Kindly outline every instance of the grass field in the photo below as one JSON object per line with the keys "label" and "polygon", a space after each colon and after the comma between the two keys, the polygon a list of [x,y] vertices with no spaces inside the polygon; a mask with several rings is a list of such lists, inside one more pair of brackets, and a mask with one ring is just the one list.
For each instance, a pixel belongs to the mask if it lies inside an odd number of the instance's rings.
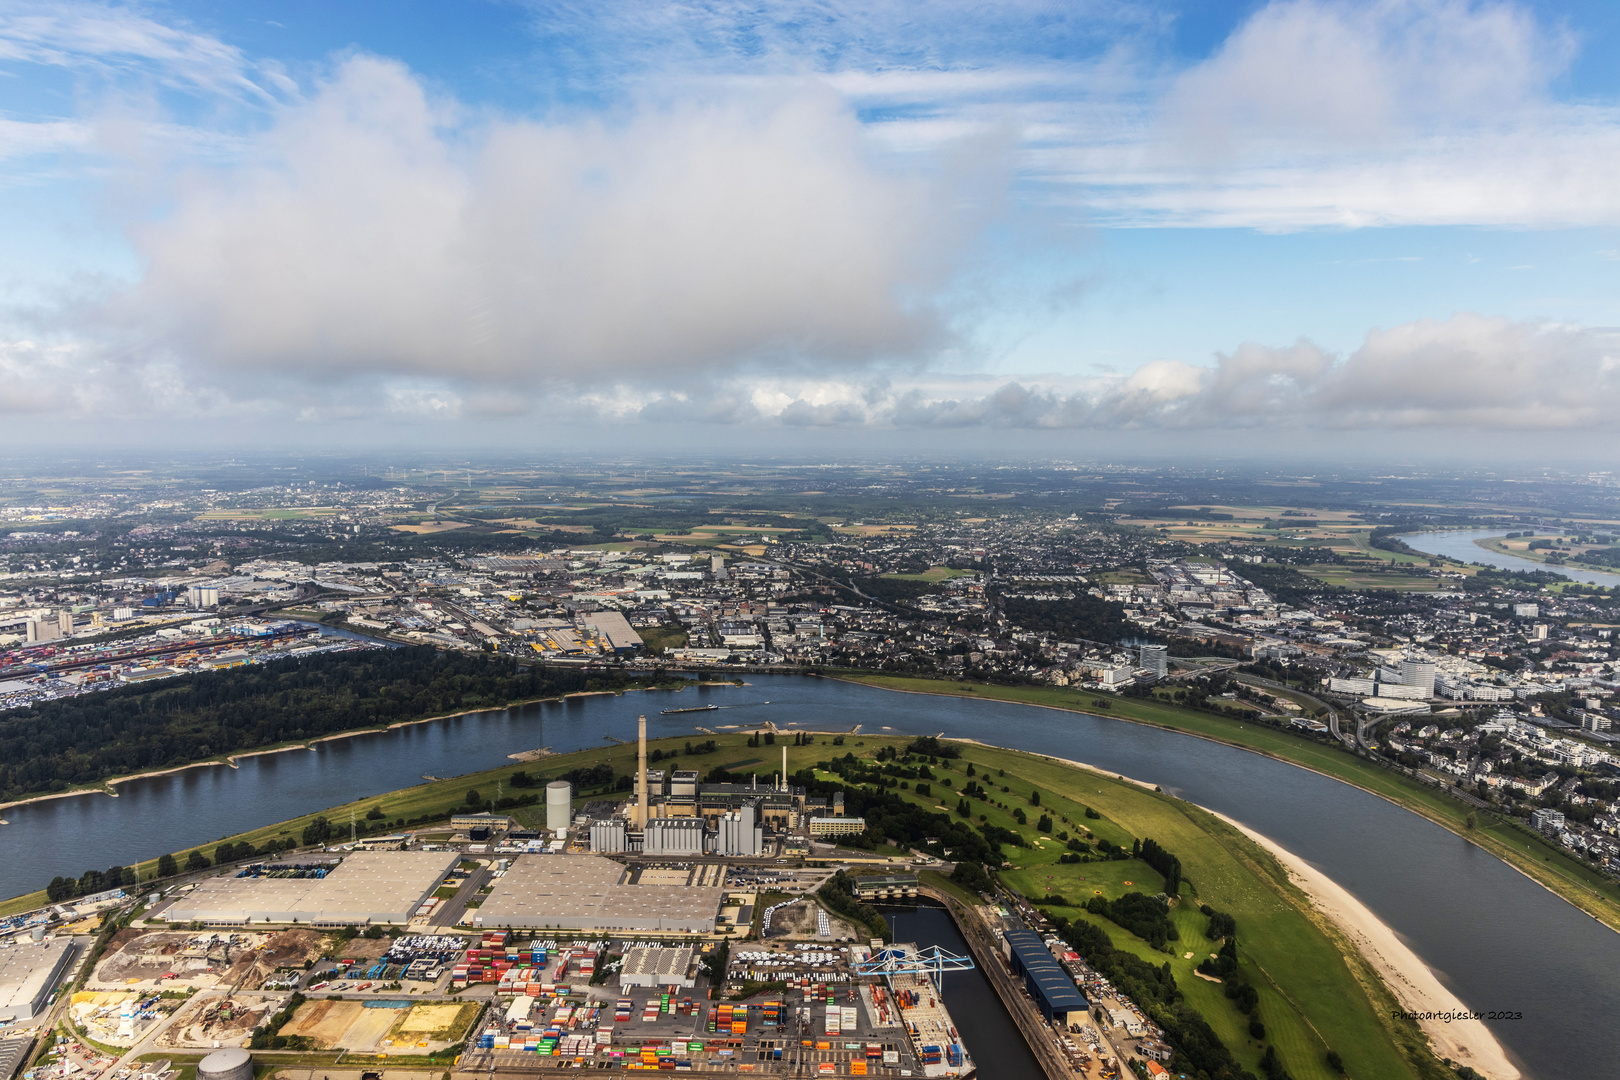
{"label": "grass field", "polygon": [[924,572],[902,574],[898,573],[882,575],[888,579],[918,581],[934,584],[958,577],[971,575],[972,571],[956,569],[940,566],[935,566]]}
{"label": "grass field", "polygon": [[688,633],[683,627],[671,626],[669,627],[649,627],[637,631],[650,651],[660,653],[671,648],[679,648],[685,646],[688,641]]}
{"label": "grass field", "polygon": [[1296,567],[1303,574],[1327,585],[1359,590],[1368,589],[1387,589],[1405,591],[1432,591],[1444,587],[1452,587],[1455,582],[1440,578],[1416,575],[1377,568],[1318,564]]}
{"label": "grass field", "polygon": [[1459,801],[1337,747],[1269,727],[1257,726],[1165,703],[1135,699],[1112,699],[1107,713],[1090,707],[1094,695],[1056,687],[1007,686],[876,675],[858,677],[859,682],[899,690],[1026,703],[1145,723],[1216,740],[1298,764],[1366,790],[1420,814],[1489,851],[1612,928],[1620,931],[1620,885],[1516,821],[1490,812],[1480,812],[1476,829],[1467,828],[1468,807]]}

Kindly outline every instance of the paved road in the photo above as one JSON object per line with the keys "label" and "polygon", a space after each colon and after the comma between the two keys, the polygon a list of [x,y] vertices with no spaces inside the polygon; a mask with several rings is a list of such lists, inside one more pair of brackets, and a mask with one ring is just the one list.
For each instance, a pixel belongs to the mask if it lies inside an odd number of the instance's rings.
{"label": "paved road", "polygon": [[[1247,685],[1286,691],[1316,706],[1327,710],[1330,733],[1336,739],[1347,744],[1352,744],[1352,739],[1341,731],[1341,717],[1337,706],[1286,684],[1247,674],[1234,674],[1232,679]],[[1366,744],[1362,736],[1361,726],[1358,722],[1354,745],[1365,748]]]}
{"label": "paved road", "polygon": [[468,902],[473,899],[477,892],[492,876],[489,869],[482,866],[471,872],[455,896],[443,902],[433,914],[431,925],[440,928],[455,927],[466,910]]}

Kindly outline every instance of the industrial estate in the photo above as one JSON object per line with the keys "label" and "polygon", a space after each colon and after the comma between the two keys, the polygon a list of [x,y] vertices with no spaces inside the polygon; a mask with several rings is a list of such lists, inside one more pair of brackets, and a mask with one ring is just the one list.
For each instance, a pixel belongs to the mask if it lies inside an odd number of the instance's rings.
{"label": "industrial estate", "polygon": [[[461,1073],[529,1072],[542,1067],[657,1069],[716,1074],[967,1077],[979,1059],[944,1001],[944,982],[980,970],[1022,1022],[1052,1076],[1116,1078],[1128,1061],[1159,1066],[1175,1054],[1146,1012],[1084,960],[1049,918],[1010,893],[966,887],[939,839],[902,852],[838,847],[867,830],[863,818],[844,814],[844,792],[812,793],[789,782],[789,747],[784,737],[778,771],[741,782],[699,783],[695,770],[652,771],[643,715],[633,784],[621,799],[580,792],[566,779],[546,783],[542,828],[486,811],[461,813],[406,831],[227,862],[231,844],[221,845],[219,865],[12,916],[15,933],[0,956],[1,1025],[57,1073],[160,1077],[195,1059],[198,1076],[234,1080],[261,1066],[342,1059],[458,1069]],[[952,907],[971,947],[959,951],[894,939],[872,904],[910,907],[929,898]],[[881,759],[949,764],[959,751],[930,739],[901,745],[877,739]],[[794,732],[796,758],[819,736]]]}

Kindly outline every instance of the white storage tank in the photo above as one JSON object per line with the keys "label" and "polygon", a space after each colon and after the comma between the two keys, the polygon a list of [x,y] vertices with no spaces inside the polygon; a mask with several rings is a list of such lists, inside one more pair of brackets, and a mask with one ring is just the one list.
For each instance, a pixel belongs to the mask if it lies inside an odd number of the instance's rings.
{"label": "white storage tank", "polygon": [[203,1058],[197,1067],[197,1080],[252,1080],[254,1072],[251,1055],[246,1050],[239,1048],[224,1048],[216,1051]]}
{"label": "white storage tank", "polygon": [[546,790],[546,828],[554,832],[568,829],[572,816],[571,800],[572,796],[571,785],[565,781],[555,781],[548,784]]}

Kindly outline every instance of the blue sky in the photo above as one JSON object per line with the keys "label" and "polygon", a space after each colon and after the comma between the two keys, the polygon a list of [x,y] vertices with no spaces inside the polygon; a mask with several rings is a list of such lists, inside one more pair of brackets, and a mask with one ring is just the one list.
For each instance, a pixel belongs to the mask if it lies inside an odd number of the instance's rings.
{"label": "blue sky", "polygon": [[635,441],[843,447],[856,444],[1090,452],[1265,446],[1278,433],[1331,454],[1473,446],[1574,457],[1612,445],[1620,376],[1620,4],[1407,0],[1145,3],[1122,0],[980,3],[259,3],[254,5],[0,2],[0,413],[15,430],[126,438],[133,418],[151,440],[378,441],[555,445],[595,432]]}

